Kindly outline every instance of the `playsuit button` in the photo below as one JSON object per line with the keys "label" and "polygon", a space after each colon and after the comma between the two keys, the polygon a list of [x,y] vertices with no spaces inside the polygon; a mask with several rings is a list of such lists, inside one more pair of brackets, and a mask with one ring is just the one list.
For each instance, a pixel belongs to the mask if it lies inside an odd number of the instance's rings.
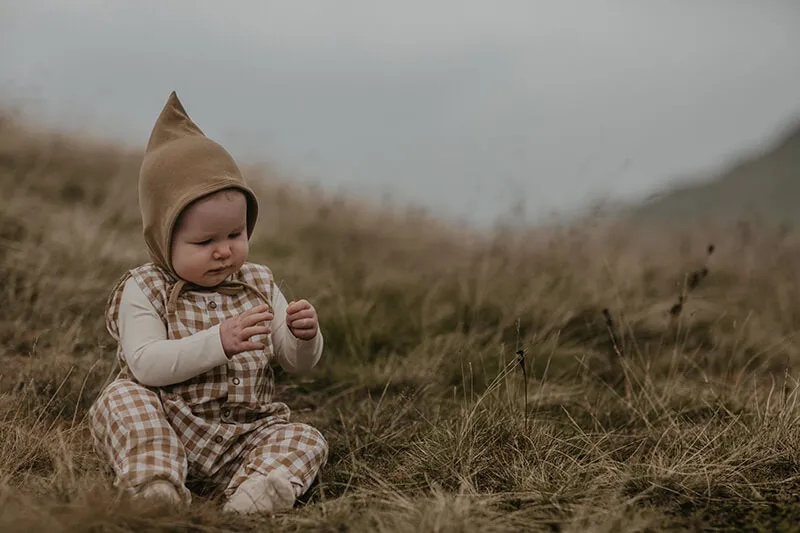
{"label": "playsuit button", "polygon": [[208,303],[208,307],[211,309],[216,309],[217,305],[215,301],[211,301]]}

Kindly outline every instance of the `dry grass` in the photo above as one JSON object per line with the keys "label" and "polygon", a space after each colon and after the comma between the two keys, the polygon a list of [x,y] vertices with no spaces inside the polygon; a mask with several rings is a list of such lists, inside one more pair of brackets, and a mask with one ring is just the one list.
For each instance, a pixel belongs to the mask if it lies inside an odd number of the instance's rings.
{"label": "dry grass", "polygon": [[303,379],[278,374],[282,393],[298,419],[312,422],[328,436],[332,451],[321,485],[307,504],[272,520],[223,517],[212,504],[198,500],[187,513],[142,506],[111,493],[109,475],[90,449],[84,419],[88,406],[115,370],[114,347],[104,329],[103,308],[110,286],[125,270],[146,260],[135,196],[139,154],[22,128],[7,116],[0,121],[0,517],[1,531],[243,531],[252,529],[298,531],[652,531],[709,528],[792,529],[800,518],[797,372],[800,362],[796,332],[800,323],[800,243],[797,234],[744,225],[646,234],[610,224],[536,229],[506,228],[478,236],[399,209],[374,210],[285,184],[256,169],[263,213],[252,248],[252,259],[271,265],[288,296],[306,296],[318,305],[327,342],[327,352],[319,368]]}

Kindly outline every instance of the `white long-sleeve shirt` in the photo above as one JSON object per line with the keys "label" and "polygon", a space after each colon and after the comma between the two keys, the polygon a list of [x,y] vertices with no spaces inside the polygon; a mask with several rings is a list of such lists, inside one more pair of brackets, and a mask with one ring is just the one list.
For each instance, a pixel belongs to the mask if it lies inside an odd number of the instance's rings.
{"label": "white long-sleeve shirt", "polygon": [[[228,360],[223,348],[218,325],[181,339],[168,339],[166,326],[156,310],[135,281],[129,278],[123,289],[119,311],[119,335],[123,355],[131,371],[138,381],[146,386],[160,387],[182,382],[220,365],[227,364]],[[287,301],[279,289],[275,286],[272,304],[274,317],[270,324],[273,351],[280,365],[288,372],[301,372],[313,368],[321,357],[324,343],[320,330],[312,340],[306,341],[294,337],[286,323]]]}

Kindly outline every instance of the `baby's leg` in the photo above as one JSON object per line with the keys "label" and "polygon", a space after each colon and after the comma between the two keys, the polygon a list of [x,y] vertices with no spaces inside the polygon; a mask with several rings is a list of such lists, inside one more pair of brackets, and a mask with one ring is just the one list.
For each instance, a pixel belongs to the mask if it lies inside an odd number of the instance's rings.
{"label": "baby's leg", "polygon": [[156,393],[130,380],[115,380],[101,394],[90,410],[90,428],[95,446],[99,453],[109,461],[115,473],[114,485],[142,496],[153,495],[160,498],[186,503],[190,502],[190,494],[184,485],[187,471],[187,460],[183,446],[165,416],[161,402]]}
{"label": "baby's leg", "polygon": [[229,497],[225,510],[248,513],[257,511],[272,512],[290,509],[297,498],[307,491],[327,459],[328,449],[327,442],[319,431],[308,425],[296,423],[281,423],[263,428],[252,435],[257,440],[241,466],[231,480],[225,492]]}

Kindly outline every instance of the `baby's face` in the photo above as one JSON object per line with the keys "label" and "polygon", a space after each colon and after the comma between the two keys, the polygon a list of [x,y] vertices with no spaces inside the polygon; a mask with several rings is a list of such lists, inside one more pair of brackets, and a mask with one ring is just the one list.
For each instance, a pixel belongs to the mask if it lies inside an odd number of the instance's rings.
{"label": "baby's face", "polygon": [[198,200],[185,209],[179,218],[173,231],[171,250],[172,263],[176,273],[183,279],[200,286],[209,287],[216,286],[233,273],[239,270],[247,258],[249,248],[246,227],[247,203],[243,193],[236,190],[223,190]]}

